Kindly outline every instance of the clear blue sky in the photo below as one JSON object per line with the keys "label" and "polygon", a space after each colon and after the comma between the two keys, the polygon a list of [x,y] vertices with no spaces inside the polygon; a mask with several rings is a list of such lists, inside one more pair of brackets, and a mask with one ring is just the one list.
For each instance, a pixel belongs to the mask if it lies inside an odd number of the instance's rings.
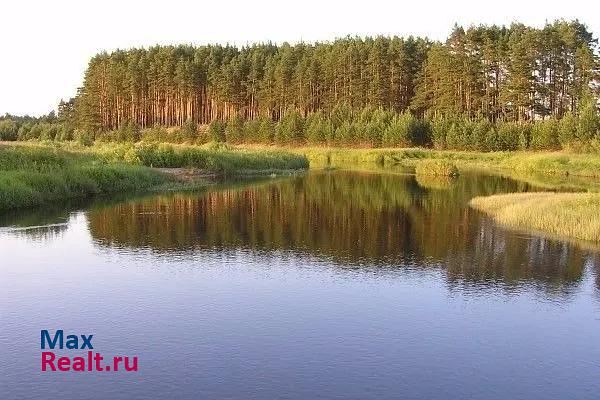
{"label": "clear blue sky", "polygon": [[79,86],[89,58],[99,51],[150,45],[187,43],[200,44],[219,42],[241,44],[260,41],[288,42],[327,40],[348,35],[419,35],[441,40],[445,38],[455,23],[466,25],[484,23],[509,24],[516,20],[536,27],[555,19],[577,19],[586,24],[596,35],[600,34],[600,4],[590,0],[553,1],[509,0],[494,2],[472,1],[385,1],[381,0],[345,1],[310,0],[296,1],[257,0],[239,1],[153,1],[110,0],[98,1],[41,1],[22,0],[4,2],[1,8],[0,41],[3,56],[0,65],[0,115],[6,113],[40,115],[54,109],[60,99],[71,97]]}

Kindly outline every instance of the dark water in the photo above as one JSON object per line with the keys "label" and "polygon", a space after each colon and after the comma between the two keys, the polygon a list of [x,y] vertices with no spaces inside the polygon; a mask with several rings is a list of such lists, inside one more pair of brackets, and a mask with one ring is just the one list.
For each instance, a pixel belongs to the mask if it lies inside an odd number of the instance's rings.
{"label": "dark water", "polygon": [[[337,171],[283,179],[220,185],[201,193],[164,195],[94,204],[72,211],[56,208],[2,217],[0,235],[0,399],[273,399],[388,399],[597,399],[600,394],[600,253],[593,249],[501,229],[466,205],[474,195],[530,190],[526,184],[496,177],[466,176],[455,181],[417,180],[412,176],[341,172]],[[110,357],[117,355],[139,356],[139,372],[41,372],[40,330],[45,328],[77,334],[94,334],[94,350]],[[75,356],[86,351],[67,350],[58,353]]]}

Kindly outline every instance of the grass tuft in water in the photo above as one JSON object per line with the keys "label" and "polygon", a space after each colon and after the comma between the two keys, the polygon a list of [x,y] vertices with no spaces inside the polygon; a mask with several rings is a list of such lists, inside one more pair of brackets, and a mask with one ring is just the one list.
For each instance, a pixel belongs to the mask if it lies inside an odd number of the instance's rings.
{"label": "grass tuft in water", "polygon": [[456,166],[452,163],[445,160],[441,160],[430,159],[424,160],[418,162],[415,168],[416,175],[428,176],[445,177],[453,177],[458,176],[458,170]]}

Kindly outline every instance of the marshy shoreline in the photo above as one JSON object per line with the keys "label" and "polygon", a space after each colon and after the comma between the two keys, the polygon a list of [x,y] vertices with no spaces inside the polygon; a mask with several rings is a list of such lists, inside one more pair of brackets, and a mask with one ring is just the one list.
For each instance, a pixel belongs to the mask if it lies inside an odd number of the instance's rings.
{"label": "marshy shoreline", "polygon": [[[386,149],[369,149],[316,147],[236,146],[213,144],[207,146],[179,145],[140,142],[136,144],[100,143],[88,147],[70,143],[28,143],[0,143],[0,211],[38,206],[62,200],[111,195],[119,193],[153,192],[200,189],[207,186],[216,178],[291,175],[310,169],[336,169],[393,171],[399,169],[419,175],[451,176],[461,172],[473,170],[529,182],[550,192],[516,193],[474,198],[469,205],[491,217],[496,223],[511,229],[534,231],[564,238],[600,243],[600,155],[562,152],[478,152],[438,150],[420,148]],[[569,191],[575,193],[552,193],[557,191]]]}
{"label": "marshy shoreline", "polygon": [[258,176],[286,174],[307,169],[309,164],[306,158],[298,155],[275,151],[260,153],[250,151],[214,150],[190,146],[143,144],[136,146],[114,145],[101,145],[89,147],[80,147],[67,143],[59,146],[38,144],[22,145],[0,145],[0,212],[13,209],[33,207],[65,200],[124,193],[153,192],[196,189],[208,185],[210,178],[226,176]]}

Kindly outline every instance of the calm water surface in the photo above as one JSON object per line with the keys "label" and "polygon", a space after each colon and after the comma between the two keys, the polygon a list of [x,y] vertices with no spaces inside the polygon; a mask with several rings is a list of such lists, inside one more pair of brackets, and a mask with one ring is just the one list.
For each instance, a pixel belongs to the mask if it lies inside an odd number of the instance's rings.
{"label": "calm water surface", "polygon": [[[465,176],[455,181],[416,179],[412,176],[337,171],[312,173],[299,177],[218,185],[199,193],[161,195],[62,209],[53,209],[2,216],[0,227],[0,399],[272,399],[342,398],[347,399],[599,399],[600,384],[600,251],[528,234],[508,232],[466,206],[472,196],[531,189],[528,185],[497,177]],[[39,331],[48,328],[79,334],[94,334],[94,350],[107,355],[139,355],[140,372],[41,373]]]}

